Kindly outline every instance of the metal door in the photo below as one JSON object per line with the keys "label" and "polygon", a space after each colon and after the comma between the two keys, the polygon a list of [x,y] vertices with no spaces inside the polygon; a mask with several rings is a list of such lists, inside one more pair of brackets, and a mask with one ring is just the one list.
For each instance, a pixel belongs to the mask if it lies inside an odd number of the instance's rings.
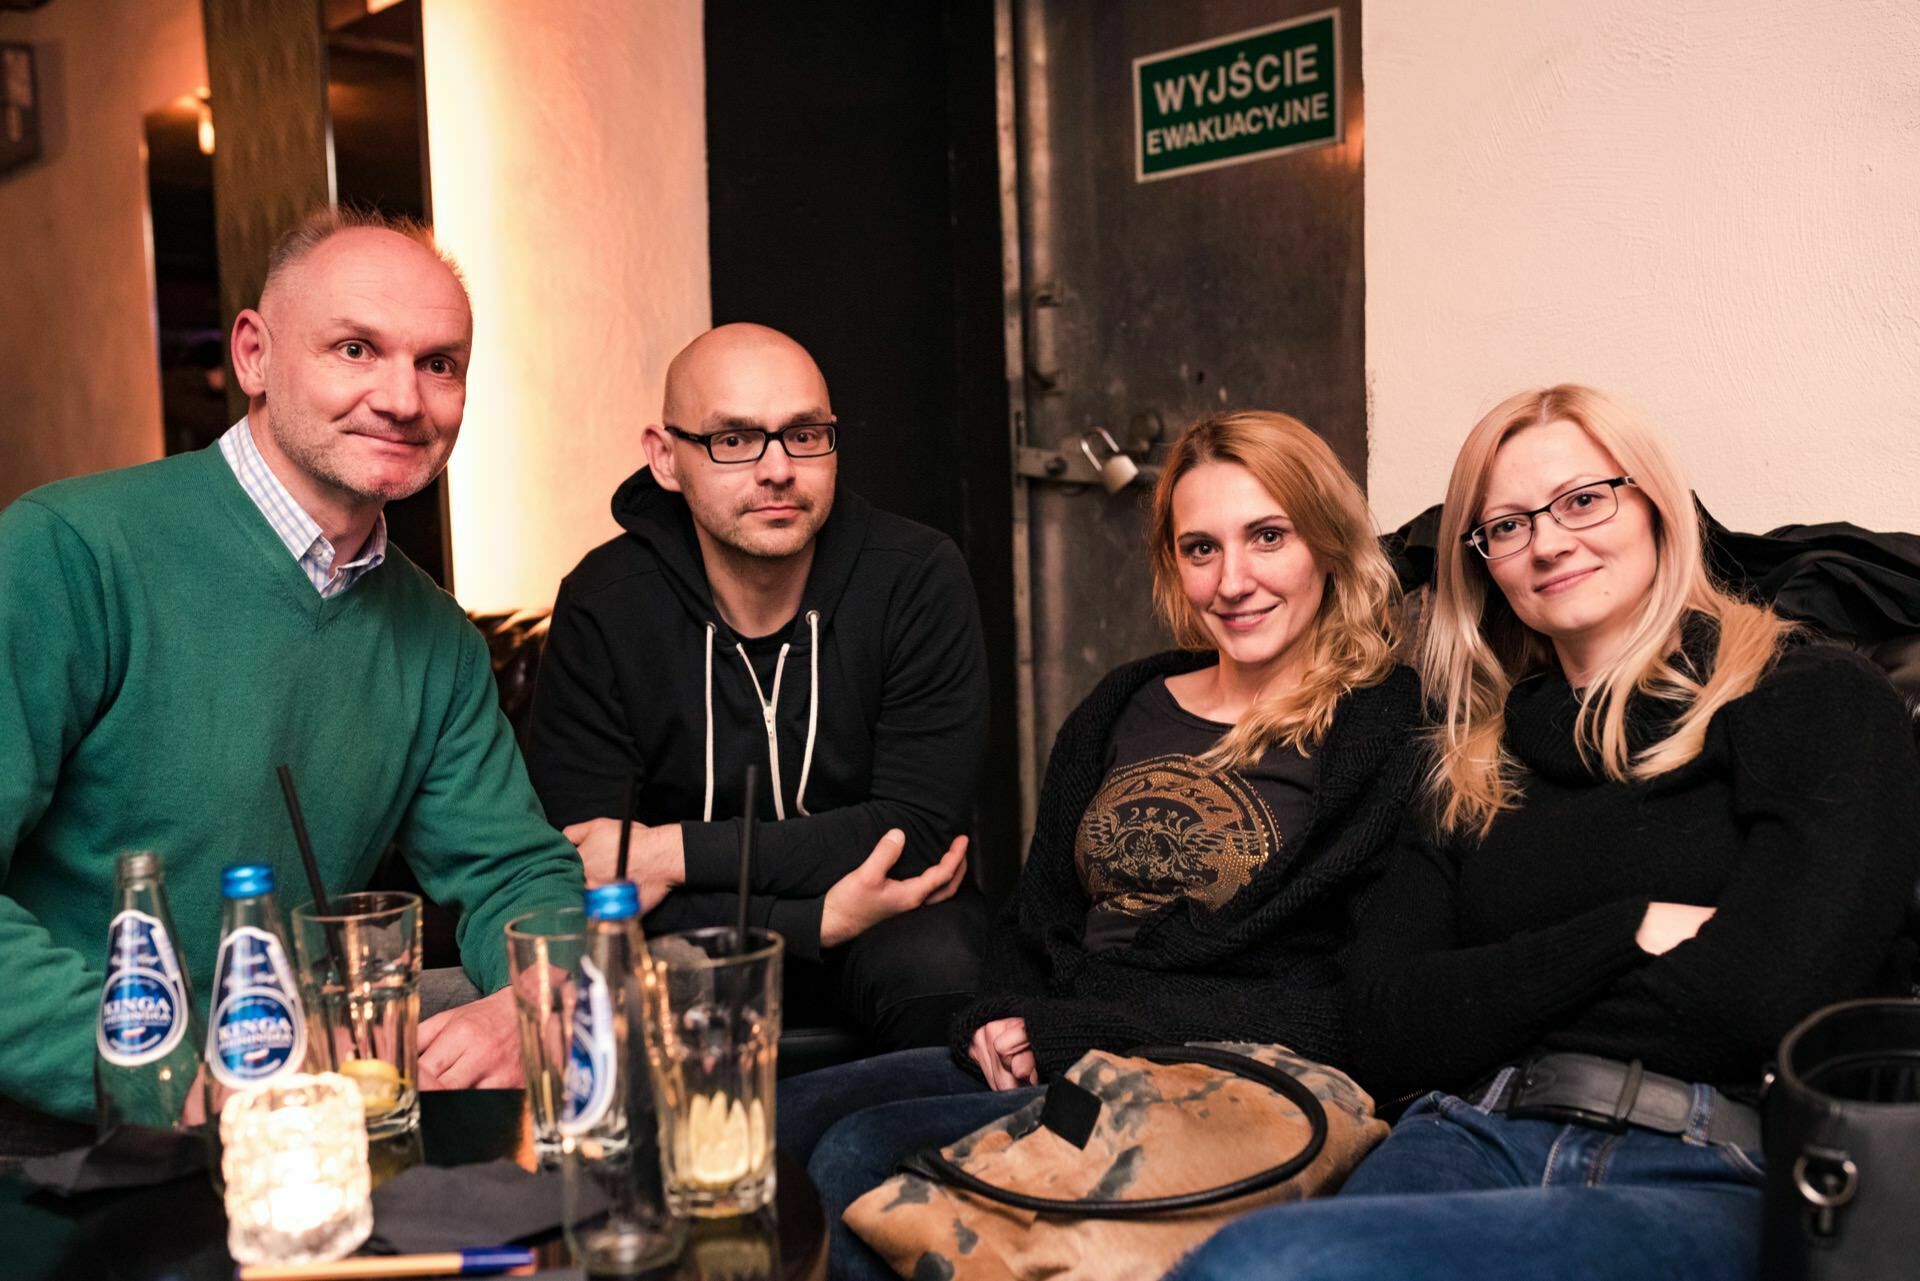
{"label": "metal door", "polygon": [[[1144,518],[1155,450],[1194,417],[1227,408],[1271,408],[1294,414],[1321,433],[1358,477],[1365,477],[1366,419],[1359,3],[1332,5],[1335,89],[1337,141],[1142,181],[1134,60],[1330,10],[1327,0],[999,0],[997,37],[1008,368],[1016,464],[1014,503],[1024,830],[1031,833],[1038,774],[1058,725],[1108,668],[1169,644],[1150,608]],[[1093,465],[1107,454],[1100,427],[1145,465],[1143,479],[1110,496]]]}

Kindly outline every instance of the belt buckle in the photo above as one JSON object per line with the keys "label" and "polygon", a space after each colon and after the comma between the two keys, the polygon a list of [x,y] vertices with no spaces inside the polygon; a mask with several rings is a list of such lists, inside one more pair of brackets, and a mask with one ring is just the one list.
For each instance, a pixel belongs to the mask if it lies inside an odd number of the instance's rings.
{"label": "belt buckle", "polygon": [[[1537,1081],[1534,1075],[1535,1062],[1529,1062],[1522,1068],[1519,1079],[1512,1086],[1505,1111],[1508,1115],[1520,1119],[1561,1120],[1612,1133],[1624,1133],[1629,1127],[1629,1116],[1637,1097],[1643,1074],[1640,1060],[1629,1063],[1622,1090],[1610,1109],[1604,1110],[1572,1102],[1555,1100],[1550,1096],[1558,1082],[1551,1079],[1545,1082]],[[1549,1094],[1548,1099],[1536,1097],[1541,1093]]]}
{"label": "belt buckle", "polygon": [[1569,1104],[1543,1103],[1526,1104],[1517,1090],[1507,1109],[1508,1116],[1519,1119],[1537,1119],[1566,1121],[1613,1133],[1623,1133],[1628,1127],[1627,1123],[1609,1114]]}

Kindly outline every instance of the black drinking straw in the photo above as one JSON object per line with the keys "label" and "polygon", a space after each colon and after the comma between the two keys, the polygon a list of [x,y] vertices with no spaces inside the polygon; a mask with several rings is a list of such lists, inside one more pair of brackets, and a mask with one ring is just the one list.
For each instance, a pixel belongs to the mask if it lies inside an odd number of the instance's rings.
{"label": "black drinking straw", "polygon": [[623,821],[619,837],[615,881],[625,881],[627,877],[631,832],[635,819],[639,778],[638,771],[629,775],[625,795]]}
{"label": "black drinking straw", "polygon": [[[281,763],[276,769],[285,804],[294,832],[318,916],[324,918],[331,917],[333,912],[326,894],[289,766]],[[332,931],[323,922],[320,928],[332,961],[344,985],[348,979],[348,967]],[[365,1038],[365,1029],[357,1020],[352,1025],[352,1032],[359,1057],[369,1059],[375,1057]]]}
{"label": "black drinking straw", "polygon": [[757,831],[757,765],[750,763],[745,766],[743,821],[741,830],[736,927],[736,954],[744,956],[748,950],[748,904],[751,867]]}
{"label": "black drinking straw", "polygon": [[289,766],[281,763],[276,770],[286,807],[293,829],[318,914],[325,917],[333,914],[326,895]]}

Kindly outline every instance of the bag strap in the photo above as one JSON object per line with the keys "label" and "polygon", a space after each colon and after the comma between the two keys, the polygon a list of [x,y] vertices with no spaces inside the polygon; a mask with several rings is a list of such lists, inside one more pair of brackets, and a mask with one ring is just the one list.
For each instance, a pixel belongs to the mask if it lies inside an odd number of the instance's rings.
{"label": "bag strap", "polygon": [[1166,1065],[1193,1063],[1212,1067],[1266,1086],[1295,1104],[1309,1123],[1311,1133],[1300,1151],[1289,1159],[1243,1178],[1191,1192],[1138,1199],[1057,1199],[1034,1196],[989,1184],[950,1161],[936,1148],[926,1149],[902,1161],[900,1168],[936,1182],[1003,1204],[1030,1211],[1087,1218],[1118,1218],[1185,1211],[1235,1199],[1276,1186],[1300,1173],[1319,1155],[1327,1138],[1328,1122],[1323,1105],[1310,1089],[1288,1072],[1234,1052],[1203,1046],[1144,1046],[1131,1051],[1128,1056]]}

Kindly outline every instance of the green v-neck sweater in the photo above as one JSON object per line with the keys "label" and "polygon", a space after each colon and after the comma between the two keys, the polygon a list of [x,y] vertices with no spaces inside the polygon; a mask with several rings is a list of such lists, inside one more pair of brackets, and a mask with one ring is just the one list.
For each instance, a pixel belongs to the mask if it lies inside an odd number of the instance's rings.
{"label": "green v-neck sweater", "polygon": [[274,867],[282,912],[310,898],[274,768],[291,766],[327,890],[361,887],[389,842],[397,840],[430,896],[460,910],[458,940],[465,969],[486,992],[506,983],[502,925],[518,911],[580,901],[582,868],[570,845],[545,822],[497,699],[485,643],[455,602],[396,550],[342,596],[321,598],[214,447],[160,462],[56,483],[30,492],[0,513],[0,1094],[49,1112],[82,1117],[93,1109],[92,1058],[119,852],[159,852],[181,953],[203,1015],[220,928],[220,869],[244,861]]}

